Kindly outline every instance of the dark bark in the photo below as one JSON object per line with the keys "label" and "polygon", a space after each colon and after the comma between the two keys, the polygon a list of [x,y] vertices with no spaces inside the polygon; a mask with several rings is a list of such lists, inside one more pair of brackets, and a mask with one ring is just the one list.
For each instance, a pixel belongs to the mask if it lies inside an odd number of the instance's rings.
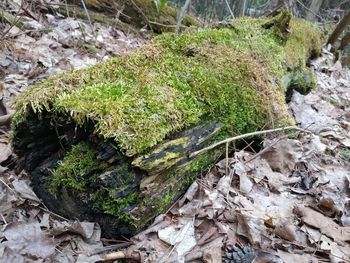
{"label": "dark bark", "polygon": [[[104,235],[109,237],[124,236],[131,236],[138,232],[150,223],[158,213],[162,211],[181,195],[190,181],[219,156],[214,153],[210,153],[200,168],[193,170],[193,163],[197,158],[189,158],[190,153],[195,151],[206,145],[217,132],[221,129],[221,125],[216,123],[202,125],[180,132],[156,147],[146,155],[141,155],[136,158],[126,157],[119,150],[115,148],[112,140],[107,141],[93,134],[94,129],[92,123],[77,128],[75,123],[65,116],[54,116],[44,112],[41,120],[34,114],[17,128],[13,142],[13,147],[20,158],[24,168],[30,175],[34,190],[50,210],[69,218],[75,218],[97,222],[101,225]],[[84,174],[84,179],[87,183],[83,193],[68,187],[61,186],[58,193],[52,193],[52,173],[67,154],[72,146],[82,142],[87,142],[98,151],[98,158],[104,168],[98,168],[93,172]],[[99,199],[89,199],[88,193],[95,193],[101,185],[106,189],[121,189],[113,192],[119,198],[127,198],[132,193],[136,193],[137,197],[133,202],[123,205],[119,212],[132,215],[137,221],[137,227],[133,222],[124,220],[116,214],[108,214],[99,203]],[[98,190],[99,198],[111,198],[107,191]],[[56,118],[57,122],[53,126],[51,118]],[[99,173],[98,177],[94,178],[92,173]]]}
{"label": "dark bark", "polygon": [[328,44],[332,44],[332,46],[335,42],[346,28],[350,23],[350,11],[348,11],[348,12],[344,17],[339,23],[336,28],[333,32],[329,38],[327,42]]}
{"label": "dark bark", "polygon": [[350,42],[350,32],[347,32],[343,38],[342,37],[341,43],[339,47],[340,50],[344,50],[348,45]]}
{"label": "dark bark", "polygon": [[[101,14],[108,18],[107,21],[108,21],[117,16],[119,23],[123,23],[126,25],[132,26],[137,29],[147,27],[156,33],[159,33],[171,31],[175,31],[178,12],[174,7],[166,6],[159,11],[153,2],[153,0],[116,0],[112,1],[104,0],[94,1],[86,0],[85,3],[89,12]],[[86,13],[82,6],[82,2],[79,0],[68,0],[68,2],[76,6],[70,7],[63,6],[60,11],[65,13],[72,8],[79,8],[79,15],[85,17]],[[196,18],[186,15],[183,22],[183,27],[192,26],[197,26],[201,24],[199,22]]]}

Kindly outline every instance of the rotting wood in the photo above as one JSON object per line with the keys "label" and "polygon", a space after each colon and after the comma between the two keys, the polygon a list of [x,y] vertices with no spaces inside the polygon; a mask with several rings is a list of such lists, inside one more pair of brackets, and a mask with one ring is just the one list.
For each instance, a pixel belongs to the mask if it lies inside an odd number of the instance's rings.
{"label": "rotting wood", "polygon": [[[164,6],[161,10],[157,10],[156,6],[152,0],[135,0],[129,1],[123,0],[105,1],[107,0],[97,1],[84,0],[85,3],[92,20],[97,22],[110,24],[113,16],[118,13],[119,26],[127,25],[134,28],[134,30],[138,30],[147,26],[152,31],[156,33],[169,32],[174,32],[176,25],[177,11],[175,8],[168,6]],[[67,16],[72,10],[79,18],[88,19],[86,12],[83,7],[80,0],[70,0],[67,2],[74,5],[62,6],[59,7],[59,11]],[[192,26],[199,26],[200,24],[199,20],[191,16],[187,15],[184,18],[185,24],[180,28]]]}
{"label": "rotting wood", "polygon": [[[276,36],[278,25],[272,24],[268,29],[264,27],[269,19],[241,18],[222,28],[211,28],[198,32],[177,35],[167,34],[159,36],[135,52],[91,67],[61,74],[28,89],[16,99],[17,112],[13,121],[14,128],[13,145],[21,163],[30,176],[34,190],[49,208],[62,216],[99,222],[105,236],[131,236],[149,225],[156,216],[167,211],[169,207],[201,173],[206,172],[220,155],[225,154],[225,147],[220,147],[190,159],[190,154],[234,134],[243,134],[269,125],[286,125],[291,122],[286,108],[283,87],[277,85],[278,81],[270,81],[286,74],[287,58],[283,39],[302,45],[304,52],[300,55],[303,62],[313,51],[309,47],[317,38],[318,30],[308,23],[298,22],[291,25],[307,27],[312,34],[300,42],[299,30],[294,30],[292,35],[285,30]],[[248,39],[255,48],[253,57],[251,47],[246,45]]]}

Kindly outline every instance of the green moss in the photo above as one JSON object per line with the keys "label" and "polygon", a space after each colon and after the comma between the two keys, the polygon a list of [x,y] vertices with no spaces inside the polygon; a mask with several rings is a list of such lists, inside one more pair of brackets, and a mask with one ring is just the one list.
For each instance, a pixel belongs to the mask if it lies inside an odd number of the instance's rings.
{"label": "green moss", "polygon": [[331,97],[322,97],[322,99],[323,99],[331,104],[336,107],[339,107],[340,106],[338,101],[335,99]]}
{"label": "green moss", "polygon": [[288,39],[285,48],[286,58],[289,65],[293,69],[301,66],[305,66],[308,58],[319,55],[321,51],[322,45],[322,34],[321,30],[312,23],[298,18],[292,18],[290,25],[290,31]]}
{"label": "green moss", "polygon": [[207,153],[200,155],[183,165],[176,166],[161,176],[151,183],[157,185],[156,189],[162,189],[161,193],[152,194],[152,191],[141,200],[138,207],[142,207],[143,211],[142,212],[143,221],[136,224],[137,227],[143,226],[151,221],[160,213],[164,213],[169,207],[171,203],[175,201],[184,190],[194,181],[197,176],[207,172],[219,157],[222,153],[222,149],[219,148]]}
{"label": "green moss", "polygon": [[[159,213],[164,211],[170,204],[200,173],[205,172],[224,150],[218,149],[190,159],[181,151],[168,151],[162,159],[141,165],[142,157],[163,152],[167,145],[165,141],[170,138],[174,147],[188,148],[188,140],[171,136],[178,132],[209,123],[220,123],[220,131],[211,137],[208,144],[227,137],[271,126],[285,125],[291,121],[286,108],[283,83],[278,85],[283,76],[287,75],[295,87],[310,88],[314,83],[311,75],[309,83],[303,74],[299,77],[287,72],[287,65],[291,55],[290,50],[292,43],[297,43],[302,51],[296,60],[300,64],[292,70],[304,72],[307,57],[319,48],[314,46],[317,36],[310,37],[310,44],[300,28],[305,27],[312,31],[308,22],[299,21],[291,23],[289,32],[283,32],[275,26],[265,27],[270,20],[266,18],[257,19],[242,18],[218,27],[179,35],[165,34],[157,37],[148,45],[130,54],[88,68],[59,74],[26,90],[16,100],[17,112],[14,121],[14,130],[31,115],[68,116],[79,125],[93,124],[99,139],[115,140],[118,149],[127,156],[117,164],[108,164],[97,159],[97,151],[90,143],[80,143],[73,147],[52,173],[52,188],[55,192],[62,187],[69,189],[104,213],[115,216],[118,220],[129,223],[136,229],[142,228]],[[146,189],[138,189],[141,175],[147,174],[152,186]],[[136,167],[139,174],[132,170]]]}
{"label": "green moss", "polygon": [[287,91],[287,93],[289,93],[293,90],[295,90],[302,94],[306,94],[316,87],[317,85],[316,77],[314,75],[310,70],[304,67],[302,68],[296,69],[293,71],[288,73],[284,76],[282,80],[282,84],[285,88]]}
{"label": "green moss", "polygon": [[133,192],[129,194],[125,197],[120,198],[116,198],[115,193],[116,189],[110,188],[106,191],[99,191],[95,192],[90,195],[90,199],[98,209],[102,210],[106,214],[114,216],[120,221],[131,225],[136,228],[138,227],[138,219],[132,216],[129,212],[124,210],[130,205],[136,203],[138,196],[138,192]]}
{"label": "green moss", "polygon": [[[157,37],[148,45],[131,54],[86,69],[60,74],[46,81],[35,85],[26,91],[17,100],[17,113],[15,119],[15,124],[25,120],[26,113],[30,109],[37,113],[43,109],[71,115],[78,124],[83,124],[88,119],[96,124],[96,132],[107,138],[114,138],[120,147],[129,156],[145,152],[171,134],[175,132],[203,121],[217,120],[224,123],[228,133],[241,133],[253,130],[266,125],[269,119],[274,118],[274,122],[283,123],[288,117],[284,101],[283,91],[271,82],[272,76],[282,77],[285,73],[286,58],[284,42],[276,34],[275,29],[263,29],[262,26],[268,19],[241,18],[236,20],[228,28],[214,29],[206,29],[200,32],[179,35],[167,34]],[[299,35],[306,35],[300,28],[309,28],[308,22],[297,20],[291,24],[298,25],[297,30],[291,29],[292,42],[299,41],[305,56],[314,50],[315,37],[311,37],[311,43]],[[286,43],[290,45],[289,38]]]}
{"label": "green moss", "polygon": [[52,172],[51,191],[53,193],[57,193],[59,188],[65,186],[73,189],[77,191],[84,191],[87,183],[86,176],[91,173],[98,168],[101,169],[101,164],[96,158],[97,152],[90,147],[87,143],[80,143],[80,144],[73,146],[69,153],[65,156],[63,160],[58,163],[58,167]]}
{"label": "green moss", "polygon": [[[114,166],[97,160],[98,153],[94,146],[87,142],[82,142],[73,146],[65,156],[63,160],[59,162],[57,168],[52,171],[52,178],[50,182],[50,192],[55,195],[61,192],[61,187],[74,194],[87,202],[92,202],[95,207],[106,214],[114,216],[121,221],[128,222],[136,227],[136,219],[131,216],[129,212],[124,211],[128,206],[137,202],[138,191],[133,191],[129,192],[127,188],[136,179],[136,174],[129,172],[127,178],[122,177],[129,168],[128,164]],[[112,184],[104,183],[103,179],[109,180],[113,180],[113,177],[119,177],[115,180],[120,181],[120,185],[116,187]],[[95,189],[92,192],[91,184],[93,184]],[[110,170],[104,171],[108,168]]]}

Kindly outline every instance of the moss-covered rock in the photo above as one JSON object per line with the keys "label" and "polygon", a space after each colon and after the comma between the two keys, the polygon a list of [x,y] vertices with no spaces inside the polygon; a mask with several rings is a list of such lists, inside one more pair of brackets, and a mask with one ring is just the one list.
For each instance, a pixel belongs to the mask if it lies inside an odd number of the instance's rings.
{"label": "moss-covered rock", "polygon": [[[292,27],[281,34],[281,29],[274,25],[265,27],[270,20],[266,18],[259,19],[243,18],[222,26],[179,35],[167,34],[155,38],[151,43],[132,53],[85,69],[62,73],[46,81],[36,84],[23,93],[16,101],[17,112],[14,121],[14,147],[19,156],[24,157],[24,165],[33,178],[34,188],[50,207],[62,214],[98,221],[109,234],[130,235],[145,227],[159,213],[164,212],[171,202],[203,171],[207,170],[216,158],[222,154],[222,149],[192,158],[188,157],[190,153],[225,137],[291,122],[286,108],[283,85],[278,84],[287,71],[289,41],[297,41],[299,37]],[[297,43],[305,50],[309,50],[310,43],[304,40]],[[308,28],[317,29],[305,22]]]}

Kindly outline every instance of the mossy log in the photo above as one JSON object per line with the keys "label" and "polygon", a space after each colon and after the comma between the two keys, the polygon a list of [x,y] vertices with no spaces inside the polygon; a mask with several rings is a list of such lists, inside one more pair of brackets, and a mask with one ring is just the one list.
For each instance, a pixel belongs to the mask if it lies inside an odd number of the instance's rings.
{"label": "mossy log", "polygon": [[[159,10],[157,8],[153,0],[115,0],[111,1],[107,0],[85,0],[86,7],[92,20],[101,23],[113,25],[123,30],[134,31],[130,29],[138,30],[143,27],[147,27],[155,33],[174,32],[175,30],[178,12],[174,7],[169,6],[165,6]],[[72,6],[63,6],[59,8],[60,12],[68,15],[69,12],[80,18],[87,19],[87,15],[80,0],[69,0],[68,3],[75,4]],[[197,26],[197,27],[201,25],[200,21],[194,17],[186,15],[183,21],[183,27]],[[117,20],[113,19],[116,15],[119,16]]]}
{"label": "mossy log", "polygon": [[[281,34],[278,26],[264,27],[269,19],[242,18],[218,27],[180,35],[166,34],[157,37],[147,45],[132,53],[88,68],[59,74],[46,81],[38,83],[23,92],[16,101],[17,112],[13,124],[13,146],[23,165],[31,177],[34,189],[50,209],[67,217],[96,221],[100,223],[106,236],[129,236],[143,229],[160,213],[164,212],[197,176],[208,170],[213,163],[225,150],[220,148],[191,159],[189,155],[203,147],[229,136],[268,127],[282,125],[292,122],[288,114],[285,103],[285,90],[280,80],[288,71],[288,60],[286,48],[289,42],[301,39],[298,43],[305,52],[299,56],[305,62],[310,42],[316,39],[286,32],[299,32],[292,28]],[[318,29],[305,22],[314,33],[313,37],[317,38]]]}

